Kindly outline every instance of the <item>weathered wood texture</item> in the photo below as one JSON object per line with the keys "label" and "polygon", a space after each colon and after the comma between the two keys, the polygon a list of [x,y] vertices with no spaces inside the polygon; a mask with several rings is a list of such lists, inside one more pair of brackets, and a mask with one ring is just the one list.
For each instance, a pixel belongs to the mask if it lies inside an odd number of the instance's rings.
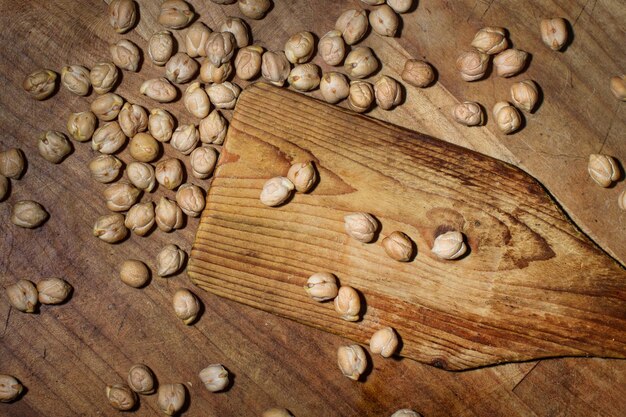
{"label": "weathered wood texture", "polygon": [[[376,121],[268,84],[250,86],[240,97],[210,190],[187,271],[193,282],[216,293],[365,343],[380,326],[393,326],[404,341],[400,354],[447,369],[460,370],[503,362],[562,356],[590,355],[626,358],[626,271],[574,228],[536,180],[512,166],[453,145]],[[363,320],[356,324],[339,319],[331,303],[314,303],[302,289],[310,275],[322,270],[336,274],[342,284],[359,289],[364,297]],[[259,202],[260,190],[267,179],[286,174],[291,163],[314,160],[321,180],[309,194],[296,193],[287,203],[274,209]],[[470,249],[470,254],[456,261],[441,260],[429,251],[436,236],[450,230],[463,231]],[[345,234],[343,216],[361,211],[373,214],[382,226],[375,241],[364,245]],[[404,232],[417,244],[417,256],[410,262],[400,263],[387,256],[379,242],[395,229]]]}
{"label": "weathered wood texture", "polygon": [[[169,235],[156,231],[144,239],[134,236],[120,245],[109,246],[91,237],[92,222],[106,210],[101,194],[104,187],[90,179],[84,166],[94,154],[88,145],[75,144],[74,154],[56,167],[38,157],[34,137],[44,129],[63,130],[70,111],[85,110],[94,97],[79,98],[62,89],[51,99],[41,103],[30,100],[19,87],[24,75],[42,66],[58,70],[69,62],[90,66],[108,57],[107,43],[126,37],[143,48],[156,26],[158,2],[140,0],[141,21],[133,31],[123,36],[114,34],[105,18],[105,6],[102,1],[33,0],[17,2],[2,1],[0,71],[3,89],[0,99],[0,147],[21,146],[30,164],[22,181],[14,181],[11,196],[0,204],[0,287],[18,277],[65,276],[76,288],[73,298],[64,306],[43,308],[36,317],[16,313],[0,298],[0,371],[17,375],[29,389],[26,396],[15,404],[0,404],[0,416],[77,416],[116,415],[103,397],[104,384],[123,380],[125,372],[135,361],[150,364],[161,382],[180,381],[187,385],[192,398],[185,416],[259,415],[263,409],[275,405],[289,406],[296,416],[386,416],[399,407],[412,407],[428,416],[622,416],[626,405],[626,362],[618,360],[565,359],[498,366],[454,374],[409,360],[373,360],[373,369],[363,384],[341,378],[335,366],[335,348],[348,340],[197,290],[206,308],[201,320],[191,328],[184,327],[171,313],[170,298],[177,287],[191,286],[184,274],[165,280],[155,278],[144,290],[134,290],[118,283],[117,265],[128,256],[145,260],[153,268],[155,250],[171,241],[189,251],[198,222],[191,219],[184,230]],[[585,176],[586,154],[600,149],[626,159],[623,134],[626,129],[625,107],[612,99],[605,81],[625,67],[622,1],[462,1],[422,0],[414,12],[404,16],[402,38],[384,39],[372,34],[365,40],[385,63],[382,73],[397,74],[406,56],[426,57],[438,68],[438,84],[425,90],[407,89],[407,101],[392,113],[374,109],[369,115],[433,135],[522,166],[551,190],[570,215],[606,249],[624,261],[623,219],[613,202],[623,185],[605,191],[596,187]],[[458,51],[468,45],[474,32],[485,23],[509,27],[514,43],[534,54],[532,64],[525,75],[537,79],[544,91],[544,103],[519,134],[504,138],[491,125],[475,129],[462,128],[451,121],[446,109],[458,100],[475,99],[488,106],[505,97],[511,81],[493,78],[473,84],[460,82],[452,66]],[[292,32],[306,28],[322,36],[344,8],[361,6],[358,1],[277,1],[265,20],[250,23],[257,43],[279,50]],[[540,44],[535,23],[545,15],[562,15],[574,23],[575,41],[563,55],[550,52]],[[43,228],[33,231],[18,229],[8,222],[11,204],[26,197],[40,200],[53,215]],[[235,374],[234,385],[226,394],[209,394],[195,377],[201,366],[220,361]],[[150,109],[156,105],[136,93],[142,80],[161,75],[163,70],[144,61],[140,74],[126,73],[117,93]],[[241,16],[236,6],[220,6],[208,1],[190,0],[203,21],[215,29],[227,15]],[[133,416],[156,416],[155,397],[147,397]],[[183,124],[193,121],[180,102],[162,106],[173,112]],[[172,194],[159,189],[144,200]],[[126,150],[120,158],[131,161]],[[168,145],[165,154],[176,156]]]}

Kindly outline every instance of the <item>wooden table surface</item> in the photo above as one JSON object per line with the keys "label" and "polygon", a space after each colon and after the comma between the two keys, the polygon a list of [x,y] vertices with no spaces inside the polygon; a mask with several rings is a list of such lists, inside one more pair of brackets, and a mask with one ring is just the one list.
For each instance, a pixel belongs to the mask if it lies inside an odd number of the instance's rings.
{"label": "wooden table surface", "polygon": [[[25,151],[29,166],[22,180],[12,182],[11,196],[0,204],[0,284],[4,286],[19,278],[65,277],[76,289],[66,305],[43,307],[39,314],[27,315],[11,309],[3,296],[0,302],[0,372],[16,375],[27,388],[26,396],[11,405],[0,404],[0,416],[75,416],[116,415],[104,396],[104,385],[123,381],[131,364],[145,362],[156,372],[159,382],[184,382],[191,396],[184,416],[258,415],[269,406],[286,406],[297,416],[384,416],[406,406],[429,416],[623,416],[626,409],[626,361],[599,359],[555,359],[497,366],[454,374],[409,360],[373,358],[373,365],[364,382],[356,383],[341,376],[336,366],[336,348],[346,340],[195,290],[205,307],[198,324],[186,328],[171,312],[171,296],[178,287],[192,287],[184,272],[169,279],[155,278],[141,291],[123,285],[116,274],[120,261],[133,256],[155,267],[154,254],[166,243],[176,243],[189,252],[198,222],[190,218],[185,229],[168,235],[158,230],[143,238],[135,236],[118,245],[109,245],[90,236],[95,218],[107,212],[101,193],[105,186],[92,180],[85,165],[95,154],[88,144],[74,143],[74,151],[60,166],[48,163],[37,154],[36,135],[47,129],[64,131],[68,113],[87,109],[95,94],[82,99],[62,89],[48,101],[35,102],[20,87],[23,76],[43,66],[58,71],[67,63],[89,66],[109,58],[107,44],[125,36],[143,48],[157,26],[158,2],[140,1],[141,21],[133,31],[120,37],[109,27],[104,1],[10,1],[2,0],[0,66],[3,90],[0,96],[0,149],[17,146]],[[401,38],[388,39],[372,34],[362,43],[373,48],[384,64],[382,73],[397,77],[406,57],[425,58],[437,67],[438,83],[424,90],[407,87],[405,104],[390,113],[375,108],[370,115],[468,147],[519,166],[540,180],[582,230],[624,265],[626,261],[625,214],[618,209],[616,199],[625,184],[606,189],[595,186],[585,173],[588,154],[604,152],[626,162],[626,107],[610,95],[608,77],[626,70],[625,35],[626,8],[623,0],[545,1],[421,0],[413,12],[403,15]],[[510,80],[491,77],[476,83],[461,82],[453,67],[457,54],[469,45],[474,32],[485,24],[508,27],[512,44],[533,54],[529,70]],[[544,95],[537,113],[526,117],[525,129],[511,136],[500,135],[491,121],[484,127],[466,128],[452,122],[448,108],[460,100],[477,100],[489,110],[496,101],[506,100],[511,82],[528,77],[537,81]],[[249,22],[256,42],[270,49],[280,49],[290,34],[306,29],[323,36],[344,9],[363,5],[357,1],[277,1],[265,20]],[[561,54],[544,48],[538,34],[538,20],[550,16],[565,16],[573,26],[573,43]],[[44,227],[34,230],[19,229],[9,222],[10,206],[20,199],[37,199],[52,215]],[[142,81],[162,74],[162,69],[144,61],[140,74],[124,72],[118,94],[150,109],[157,106],[137,93]],[[199,370],[210,363],[223,363],[234,376],[234,384],[226,393],[210,394],[196,377]],[[237,7],[191,0],[202,21],[215,29],[227,15],[241,16]],[[135,416],[157,415],[155,396],[143,397]],[[174,113],[182,124],[193,121],[179,102],[162,106]],[[160,189],[142,198],[146,201],[172,194]],[[168,144],[166,154],[177,155]],[[131,160],[126,149],[120,158]]]}

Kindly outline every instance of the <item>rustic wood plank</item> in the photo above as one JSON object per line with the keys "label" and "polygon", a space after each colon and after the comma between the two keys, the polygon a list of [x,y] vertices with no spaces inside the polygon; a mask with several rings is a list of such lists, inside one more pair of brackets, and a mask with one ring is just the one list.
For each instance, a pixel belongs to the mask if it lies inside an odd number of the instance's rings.
{"label": "rustic wood plank", "polygon": [[[402,355],[448,369],[464,369],[503,362],[559,356],[597,356],[624,357],[626,349],[625,271],[574,227],[538,183],[518,169],[490,158],[416,133],[385,124],[263,83],[249,87],[240,97],[207,200],[187,271],[195,284],[223,296],[364,342],[382,325],[393,325],[403,339]],[[349,284],[362,292],[367,304],[363,321],[356,325],[340,319],[329,305],[313,303],[302,289],[309,275],[323,270],[335,273],[343,284]],[[379,239],[395,230],[406,232],[415,242],[419,253],[413,262],[399,263],[390,259],[378,244],[362,244],[348,237],[343,230],[343,215],[360,211],[374,214],[382,225]],[[314,160],[321,180],[311,194],[296,194],[284,207],[267,208],[257,198],[266,179],[286,173],[291,162]],[[441,261],[429,251],[437,235],[449,230],[463,231],[472,253],[457,261]]]}
{"label": "rustic wood plank", "polygon": [[[73,299],[64,306],[46,308],[36,317],[16,313],[0,298],[0,371],[16,374],[28,387],[27,396],[14,404],[0,404],[0,415],[28,417],[54,415],[59,417],[113,415],[102,393],[104,382],[121,381],[129,365],[140,360],[152,366],[161,381],[184,380],[193,398],[185,416],[259,415],[267,407],[279,404],[293,409],[296,416],[356,415],[371,416],[389,415],[399,407],[412,407],[428,416],[529,416],[532,412],[524,403],[528,401],[539,416],[547,415],[551,402],[558,401],[574,413],[578,395],[569,395],[568,387],[575,383],[582,390],[602,389],[598,395],[612,396],[611,390],[625,383],[622,360],[572,360],[572,366],[590,371],[604,366],[615,371],[603,375],[607,384],[599,387],[592,374],[579,381],[574,373],[556,374],[538,366],[531,375],[553,387],[550,395],[529,390],[530,399],[509,390],[529,370],[529,364],[514,364],[452,374],[409,360],[390,361],[374,358],[374,371],[362,385],[342,379],[334,367],[336,347],[349,341],[200,291],[207,311],[193,329],[186,328],[170,315],[170,297],[177,288],[190,285],[183,274],[167,281],[155,279],[144,290],[136,291],[119,284],[116,276],[117,264],[128,256],[146,260],[152,267],[154,250],[171,241],[189,250],[197,223],[192,220],[184,230],[168,235],[155,232],[145,239],[132,238],[121,245],[109,246],[96,241],[89,235],[93,219],[106,211],[100,197],[103,187],[89,179],[84,166],[93,155],[88,145],[77,145],[74,153],[58,167],[39,159],[33,137],[46,128],[64,130],[68,112],[85,110],[94,97],[76,98],[63,89],[43,104],[26,98],[19,86],[25,74],[42,66],[58,70],[69,63],[93,64],[108,57],[107,43],[126,37],[143,48],[154,30],[159,2],[138,0],[142,18],[136,29],[124,35],[113,34],[106,20],[104,2],[95,0],[46,2],[29,0],[15,3],[2,0],[3,45],[0,49],[0,78],[4,87],[0,100],[0,147],[21,146],[26,152],[30,166],[23,180],[15,182],[11,197],[0,204],[0,287],[17,277],[66,276],[77,288]],[[484,24],[510,25],[519,13],[533,10],[564,16],[573,21],[586,2],[530,1],[526,3],[499,0],[488,10],[499,10],[498,15],[481,16],[487,2],[420,0],[417,10],[405,16],[402,39],[383,39],[372,34],[366,41],[386,63],[383,72],[396,77],[404,56],[427,57],[439,70],[439,82],[426,90],[407,89],[407,103],[392,112],[373,110],[371,116],[418,130],[522,166],[551,188],[569,213],[585,211],[576,221],[587,231],[592,231],[606,249],[624,254],[623,235],[614,233],[613,225],[623,225],[623,216],[610,205],[622,186],[600,191],[584,178],[584,154],[603,139],[612,113],[593,110],[615,104],[601,80],[625,66],[620,25],[606,23],[624,20],[620,1],[590,1],[574,28],[595,41],[556,55],[537,44],[529,74],[541,81],[544,92],[565,90],[566,101],[554,96],[544,103],[555,107],[548,117],[539,111],[532,120],[542,120],[543,130],[563,133],[562,139],[581,159],[574,164],[559,164],[560,152],[550,156],[519,145],[520,140],[537,138],[530,126],[510,139],[501,136],[490,126],[465,130],[450,120],[445,107],[469,97],[487,103],[506,94],[507,82],[488,80],[473,84],[461,83],[453,68],[456,51],[469,43],[474,31]],[[280,49],[290,34],[307,27],[319,36],[329,30],[342,9],[363,6],[359,0],[316,0],[314,8],[308,0],[275,1],[273,11],[262,21],[249,21],[257,41],[267,48]],[[20,198],[35,197],[51,209],[52,219],[36,232],[15,229],[7,220],[11,205]],[[208,361],[221,361],[237,375],[231,392],[213,396],[198,385],[195,373]],[[136,93],[142,80],[161,75],[163,70],[145,62],[139,75],[126,73],[118,94],[151,109],[155,105]],[[189,0],[205,22],[214,29],[228,15],[241,16],[236,6],[218,6],[209,1]],[[624,106],[618,108],[605,149],[624,160],[626,155],[621,138],[625,117]],[[566,86],[569,62],[594,66]],[[147,397],[133,416],[154,416],[155,397]],[[179,102],[163,106],[185,123],[193,122]],[[620,401],[607,401],[602,412],[621,417]],[[590,102],[590,108],[576,113],[573,104]],[[585,85],[597,85],[596,93],[589,97]],[[522,19],[523,27],[534,30],[534,22]],[[150,198],[172,195],[159,189]],[[538,70],[537,66],[554,60],[554,66]],[[550,157],[545,163],[535,163],[539,156]],[[573,103],[559,110],[557,103]],[[527,36],[516,29],[515,37]],[[125,151],[120,158],[130,161]]]}

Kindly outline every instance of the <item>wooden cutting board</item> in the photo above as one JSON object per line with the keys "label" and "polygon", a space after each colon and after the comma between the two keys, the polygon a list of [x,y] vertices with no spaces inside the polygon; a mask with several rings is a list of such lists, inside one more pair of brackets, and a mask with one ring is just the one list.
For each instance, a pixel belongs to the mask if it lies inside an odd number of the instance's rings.
{"label": "wooden cutting board", "polygon": [[[446,142],[362,116],[289,91],[257,83],[243,92],[238,102],[192,250],[188,273],[195,284],[211,292],[363,343],[381,326],[394,326],[402,339],[400,355],[450,370],[461,370],[504,362],[561,356],[626,357],[626,271],[577,229],[538,182],[515,167]],[[341,321],[330,303],[314,303],[302,288],[310,275],[321,270],[335,273],[341,282],[359,290],[365,302],[363,319],[356,323]],[[310,194],[296,194],[288,204],[274,209],[262,205],[258,197],[265,180],[285,174],[292,162],[314,160],[321,180]],[[366,245],[346,236],[343,215],[358,211],[373,213],[383,226],[376,242]],[[471,254],[457,261],[440,260],[429,251],[437,234],[453,229],[466,234]],[[417,245],[417,256],[409,263],[394,262],[385,253],[379,241],[394,230],[405,232]]]}

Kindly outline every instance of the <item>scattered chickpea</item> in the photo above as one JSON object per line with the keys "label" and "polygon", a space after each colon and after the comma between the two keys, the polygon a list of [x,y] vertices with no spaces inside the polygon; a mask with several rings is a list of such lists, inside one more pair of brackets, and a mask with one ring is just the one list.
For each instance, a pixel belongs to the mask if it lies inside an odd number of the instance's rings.
{"label": "scattered chickpea", "polygon": [[608,187],[613,184],[613,182],[620,179],[621,175],[617,162],[613,157],[607,155],[597,154],[591,154],[589,158],[588,167],[588,172],[592,180],[602,187]]}
{"label": "scattered chickpea", "polygon": [[402,97],[402,89],[400,84],[394,79],[383,74],[374,84],[374,91],[377,105],[384,110],[389,110],[401,103]]}
{"label": "scattered chickpea", "polygon": [[124,99],[119,95],[112,93],[105,93],[96,98],[91,104],[91,110],[101,121],[111,121],[116,119],[124,104]]}
{"label": "scattered chickpea", "polygon": [[160,13],[158,17],[158,23],[169,29],[181,29],[187,26],[193,19],[195,15],[188,3],[182,0],[166,0],[161,5]]}
{"label": "scattered chickpea", "polygon": [[464,241],[463,233],[456,231],[449,231],[436,237],[432,248],[432,252],[441,259],[452,260],[456,259],[464,255],[467,251],[467,247]]}
{"label": "scattered chickpea", "polygon": [[271,4],[269,0],[238,0],[238,5],[241,12],[247,17],[257,20],[262,19],[270,8]]}
{"label": "scattered chickpea", "polygon": [[161,197],[160,201],[157,203],[155,211],[155,218],[157,226],[159,229],[165,232],[170,232],[176,229],[180,229],[182,227],[184,219],[184,215],[181,208],[177,204],[176,202],[165,197]]}
{"label": "scattered chickpea", "polygon": [[11,222],[17,226],[32,229],[39,227],[49,218],[49,215],[40,203],[30,200],[23,200],[15,203],[12,208],[11,217]]}
{"label": "scattered chickpea", "polygon": [[344,225],[346,233],[351,237],[358,241],[365,243],[371,242],[375,237],[376,231],[378,230],[379,224],[377,220],[370,214],[362,212],[358,212],[344,216]]}
{"label": "scattered chickpea", "polygon": [[118,410],[123,411],[127,411],[132,409],[136,406],[137,398],[135,392],[130,389],[127,384],[115,384],[111,385],[107,385],[105,390],[107,398],[112,407]]}
{"label": "scattered chickpea", "polygon": [[337,351],[338,365],[343,375],[353,380],[358,380],[367,367],[368,360],[364,350],[360,345],[349,345],[347,346],[340,346]]}
{"label": "scattered chickpea", "polygon": [[10,375],[0,374],[0,402],[5,403],[13,402],[19,398],[23,391],[23,385],[14,377]]}
{"label": "scattered chickpea", "polygon": [[38,293],[38,301],[42,304],[60,304],[66,301],[71,293],[73,288],[68,282],[60,278],[51,278],[39,281],[36,286]]}
{"label": "scattered chickpea", "polygon": [[501,77],[510,77],[519,73],[524,69],[528,56],[527,52],[512,48],[503,51],[496,55],[493,62],[496,74]]}
{"label": "scattered chickpea", "polygon": [[272,207],[280,205],[289,199],[295,187],[293,183],[286,177],[274,177],[266,182],[263,187],[262,191],[260,195],[260,200],[262,204]]}
{"label": "scattered chickpea", "polygon": [[124,70],[134,72],[138,72],[141,56],[141,52],[137,45],[127,39],[123,39],[114,44],[110,45],[109,49],[113,63],[118,67]]}
{"label": "scattered chickpea", "polygon": [[520,128],[521,124],[521,116],[517,109],[506,102],[499,102],[494,105],[493,113],[497,127],[505,134],[509,134],[514,132]]}
{"label": "scattered chickpea", "polygon": [[215,107],[217,109],[232,109],[234,108],[241,90],[241,88],[236,84],[228,82],[217,84],[213,84],[207,87],[206,90],[211,102]]}
{"label": "scattered chickpea", "polygon": [[216,67],[217,67],[231,60],[237,48],[237,42],[235,36],[230,32],[213,32],[208,37],[205,48],[207,59]]}
{"label": "scattered chickpea", "polygon": [[355,289],[349,286],[344,285],[339,288],[337,295],[334,299],[334,307],[336,312],[340,314],[340,317],[344,320],[353,322],[354,321],[358,321],[360,317],[361,304],[359,295]]}
{"label": "scattered chickpea", "polygon": [[258,76],[261,70],[262,56],[264,51],[263,48],[257,45],[251,45],[239,50],[237,53],[234,63],[237,77],[243,80],[250,80]]}
{"label": "scattered chickpea", "polygon": [[350,81],[348,101],[349,106],[354,112],[363,113],[370,109],[375,98],[374,89],[371,83],[361,80]]}
{"label": "scattered chickpea", "polygon": [[22,84],[23,89],[32,97],[37,100],[45,100],[53,94],[56,88],[57,73],[53,71],[45,69],[40,69],[28,75],[24,80]]}
{"label": "scattered chickpea", "polygon": [[316,64],[309,63],[305,64],[296,65],[291,71],[288,78],[288,84],[298,91],[310,91],[318,87],[320,83],[320,69]]}
{"label": "scattered chickpea", "polygon": [[167,78],[159,78],[146,80],[140,87],[140,93],[158,102],[165,103],[175,100],[178,94],[176,88],[169,82]]}
{"label": "scattered chickpea", "polygon": [[149,202],[139,203],[136,204],[131,207],[126,215],[125,222],[125,226],[132,232],[139,236],[145,236],[152,228],[155,222],[154,204],[150,201]]}
{"label": "scattered chickpea", "polygon": [[83,111],[85,112],[71,113],[67,123],[67,129],[73,139],[79,142],[88,142],[92,137],[97,125],[97,118],[93,112],[89,111]]}
{"label": "scattered chickpea", "polygon": [[117,212],[112,214],[106,215],[99,217],[94,225],[93,231],[93,235],[108,243],[116,243],[124,239],[128,234],[128,230],[124,224],[125,216]]}
{"label": "scattered chickpea", "polygon": [[195,321],[200,310],[200,303],[196,296],[190,291],[186,289],[180,289],[175,292],[172,303],[174,310],[177,317],[182,320],[184,324],[189,325]]}
{"label": "scattered chickpea", "polygon": [[38,304],[38,295],[36,287],[31,281],[22,279],[5,287],[5,291],[9,302],[13,307],[22,312],[29,313],[35,312]]}
{"label": "scattered chickpea", "polygon": [[96,129],[92,137],[92,149],[104,154],[111,154],[115,153],[123,147],[127,139],[117,121],[112,121],[104,123],[104,124]]}
{"label": "scattered chickpea", "polygon": [[481,107],[478,103],[469,101],[465,101],[456,105],[452,107],[452,115],[455,121],[461,124],[468,126],[477,126],[483,124],[484,120],[484,115],[483,111]]}
{"label": "scattered chickpea", "polygon": [[617,100],[626,101],[626,75],[622,75],[620,76],[614,76],[610,78],[610,87],[611,91]]}
{"label": "scattered chickpea", "polygon": [[176,274],[183,267],[186,257],[185,252],[173,244],[166,244],[157,255],[156,261],[157,265],[157,275],[161,277],[165,277]]}
{"label": "scattered chickpea", "polygon": [[408,59],[405,63],[401,76],[404,81],[413,86],[421,88],[427,87],[433,83],[435,79],[435,74],[431,65],[425,61],[414,59]]}
{"label": "scattered chickpea", "polygon": [[170,141],[170,145],[175,149],[185,155],[189,155],[196,147],[200,139],[198,130],[194,124],[187,124],[178,126],[173,133]]}
{"label": "scattered chickpea", "polygon": [[191,57],[206,56],[206,46],[211,30],[203,22],[194,22],[187,30],[184,37],[186,49],[186,53]]}
{"label": "scattered chickpea", "polygon": [[150,162],[155,160],[158,156],[161,148],[158,141],[149,134],[142,132],[137,134],[130,140],[129,151],[132,158],[140,162]]}
{"label": "scattered chickpea", "polygon": [[410,409],[400,409],[395,412],[390,416],[393,417],[423,417],[418,413]]}
{"label": "scattered chickpea", "polygon": [[118,123],[126,137],[133,137],[139,133],[147,130],[148,126],[148,116],[146,111],[142,106],[128,102],[125,102],[118,116]]}
{"label": "scattered chickpea", "polygon": [[176,189],[182,182],[183,176],[183,167],[181,161],[175,158],[168,158],[158,162],[155,169],[156,180],[167,189],[172,190]]}
{"label": "scattered chickpea", "polygon": [[7,150],[0,152],[0,175],[13,179],[19,179],[23,174],[26,164],[26,160],[24,154],[20,148],[11,148]]}
{"label": "scattered chickpea", "polygon": [[369,25],[367,15],[367,11],[362,9],[361,10],[349,9],[342,13],[337,20],[334,28],[341,33],[344,40],[348,45],[352,45],[360,41],[366,35]]}
{"label": "scattered chickpea", "polygon": [[569,33],[565,19],[561,18],[552,18],[550,19],[543,19],[540,23],[540,30],[543,43],[552,50],[557,51],[561,50],[567,42],[569,37]]}
{"label": "scattered chickpea", "polygon": [[169,59],[165,66],[165,76],[171,83],[182,84],[187,83],[195,77],[199,69],[199,65],[196,60],[190,57],[184,52],[178,52]]}
{"label": "scattered chickpea", "polygon": [[492,55],[500,53],[508,47],[508,42],[506,38],[506,34],[504,29],[499,27],[484,27],[476,33],[471,45],[480,52],[488,55]]}
{"label": "scattered chickpea", "polygon": [[199,82],[192,82],[186,90],[183,96],[183,103],[188,112],[195,117],[202,119],[208,116],[211,104],[208,96],[205,91],[201,86]]}
{"label": "scattered chickpea", "polygon": [[198,128],[201,142],[207,144],[221,145],[225,139],[228,129],[227,121],[222,115],[219,110],[215,109],[205,118],[200,121]]}
{"label": "scattered chickpea", "polygon": [[331,30],[324,35],[320,40],[318,44],[318,50],[319,54],[325,63],[332,66],[340,65],[344,58],[346,53],[345,41],[343,40],[342,33],[338,30]]}
{"label": "scattered chickpea", "polygon": [[157,108],[151,110],[148,122],[148,130],[153,137],[160,142],[167,142],[170,140],[174,130],[175,125],[175,121],[169,112],[163,109]]}
{"label": "scattered chickpea", "polygon": [[293,417],[293,414],[286,409],[282,408],[271,408],[266,410],[262,413],[261,417]]}
{"label": "scattered chickpea", "polygon": [[80,65],[64,66],[61,71],[61,81],[64,87],[65,87],[71,92],[80,96],[84,96],[88,94],[91,88],[90,73],[88,69]]}
{"label": "scattered chickpea", "polygon": [[392,327],[384,327],[373,334],[370,340],[370,351],[375,354],[379,354],[383,357],[388,358],[394,354],[398,346],[399,342],[397,334]]}
{"label": "scattered chickpea", "polygon": [[390,37],[395,36],[399,25],[399,17],[393,9],[388,5],[384,4],[372,10],[369,16],[369,22],[373,30],[380,35]]}
{"label": "scattered chickpea", "polygon": [[152,394],[156,391],[154,374],[150,368],[143,364],[136,364],[131,367],[129,371],[127,381],[130,388],[135,392],[142,395],[148,395]]}
{"label": "scattered chickpea", "polygon": [[112,0],[108,5],[109,20],[110,24],[117,33],[124,33],[130,30],[135,24],[137,20],[137,10],[136,3],[132,0]]}
{"label": "scattered chickpea", "polygon": [[112,155],[98,155],[89,162],[88,167],[94,179],[99,182],[104,183],[109,183],[115,180],[119,175],[123,163],[116,157]]}
{"label": "scattered chickpea", "polygon": [[353,47],[351,52],[347,56],[344,65],[344,69],[349,76],[356,78],[366,78],[375,72],[379,67],[379,62],[370,48],[363,46]]}
{"label": "scattered chickpea", "polygon": [[309,277],[304,288],[307,294],[314,300],[320,302],[328,301],[334,299],[338,294],[337,278],[332,274],[327,272],[318,272]]}
{"label": "scattered chickpea", "polygon": [[323,74],[320,83],[320,91],[325,101],[332,104],[338,103],[349,96],[350,86],[346,77],[342,74],[338,72],[328,72]]}
{"label": "scattered chickpea", "polygon": [[181,409],[185,403],[186,399],[186,390],[184,386],[178,382],[174,384],[163,384],[159,386],[157,393],[157,405],[161,411],[170,416],[177,414]]}
{"label": "scattered chickpea", "polygon": [[291,66],[289,61],[283,52],[266,51],[262,56],[262,63],[261,68],[262,76],[268,81],[274,85],[281,87],[289,76],[291,70]]}
{"label": "scattered chickpea", "polygon": [[314,186],[317,180],[317,172],[312,161],[293,163],[288,172],[287,177],[293,184],[297,192],[306,193]]}
{"label": "scattered chickpea", "polygon": [[193,217],[198,217],[201,213],[205,206],[205,200],[204,195],[200,187],[186,182],[179,187],[176,193],[176,201],[178,205],[186,215]]}
{"label": "scattered chickpea", "polygon": [[[121,281],[127,285],[134,288],[140,288],[147,284],[150,277],[150,272],[147,266],[141,261],[133,259],[128,259],[121,264],[119,273]],[[130,381],[130,374],[129,377],[129,384],[133,390],[137,391],[134,386]]]}
{"label": "scattered chickpea", "polygon": [[245,21],[236,17],[227,17],[226,19],[219,28],[220,32],[228,32],[232,33],[236,40],[237,48],[243,48],[248,46],[250,42],[249,28]]}
{"label": "scattered chickpea", "polygon": [[158,66],[164,66],[169,60],[173,53],[174,47],[174,39],[170,31],[166,30],[153,34],[149,39],[147,52],[148,56],[153,63]]}
{"label": "scattered chickpea", "polygon": [[49,162],[56,164],[60,163],[72,150],[72,145],[63,133],[55,131],[46,131],[41,134],[38,139],[38,150],[41,156]]}
{"label": "scattered chickpea", "polygon": [[102,62],[100,63],[96,63],[92,68],[89,74],[92,87],[97,94],[103,94],[107,93],[115,87],[119,77],[119,71],[113,63],[109,62]]}
{"label": "scattered chickpea", "polygon": [[406,262],[410,260],[414,253],[414,248],[413,243],[407,235],[399,231],[394,231],[382,240],[382,245],[387,255],[393,259],[400,262]]}
{"label": "scattered chickpea", "polygon": [[195,149],[190,155],[190,162],[192,174],[195,178],[202,179],[208,178],[212,174],[216,164],[218,156],[217,151],[212,147],[207,147],[203,146]]}
{"label": "scattered chickpea", "polygon": [[226,81],[230,78],[232,71],[232,65],[230,61],[225,62],[219,66],[215,66],[208,58],[205,58],[202,63],[200,69],[200,78],[203,82],[208,83],[222,83]]}
{"label": "scattered chickpea", "polygon": [[386,3],[393,9],[398,13],[405,13],[409,11],[413,4],[413,0],[386,0]]}
{"label": "scattered chickpea", "polygon": [[461,54],[456,61],[456,68],[460,73],[462,79],[469,82],[478,80],[484,77],[489,64],[489,55],[474,51],[469,51]]}
{"label": "scattered chickpea", "polygon": [[512,85],[510,89],[511,96],[511,100],[515,106],[527,112],[532,113],[539,99],[539,93],[538,88],[535,82],[531,80],[522,80],[524,81],[517,82]]}
{"label": "scattered chickpea", "polygon": [[300,64],[304,64],[310,60],[314,51],[314,40],[313,36],[310,32],[304,31],[292,35],[287,41],[284,48],[284,52],[288,61],[295,65]]}

